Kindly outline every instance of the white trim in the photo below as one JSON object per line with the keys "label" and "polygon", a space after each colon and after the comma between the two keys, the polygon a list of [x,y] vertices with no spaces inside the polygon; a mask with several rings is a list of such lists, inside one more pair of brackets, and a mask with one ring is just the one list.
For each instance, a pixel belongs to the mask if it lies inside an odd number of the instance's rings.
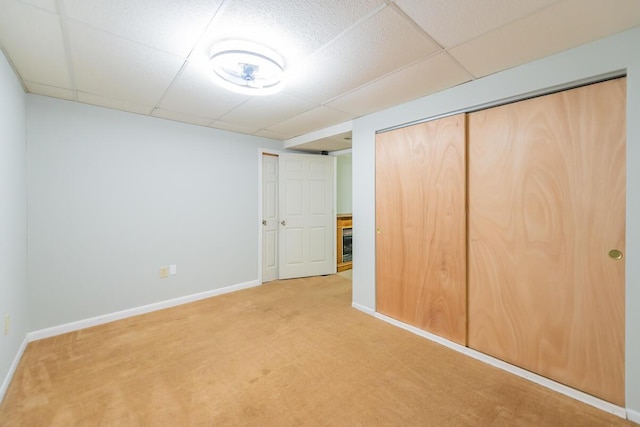
{"label": "white trim", "polygon": [[325,138],[351,131],[353,125],[353,121],[349,121],[338,124],[289,139],[284,141],[284,148],[289,149],[294,148],[299,145]]}
{"label": "white trim", "polygon": [[332,151],[327,155],[337,157],[344,156],[349,156],[353,153],[353,149],[351,148],[345,148],[344,150]]}
{"label": "white trim", "polygon": [[627,408],[627,419],[635,423],[636,423],[640,424],[640,412],[633,410]]}
{"label": "white trim", "polygon": [[[623,408],[554,381],[487,355],[477,351],[450,341],[394,319],[376,312],[374,317],[442,345],[480,361],[508,372],[562,394],[622,418],[627,418],[627,410]],[[351,303],[353,307],[357,304]]]}
{"label": "white trim", "polygon": [[335,151],[329,152],[328,155],[338,157],[338,156],[351,155],[352,153],[352,148],[348,148],[346,149]]}
{"label": "white trim", "polygon": [[25,337],[15,356],[13,361],[5,378],[0,388],[0,403],[2,402],[4,397],[7,390],[19,363],[21,359],[29,341],[27,337]]}
{"label": "white trim", "polygon": [[99,325],[131,317],[188,303],[224,294],[254,287],[259,285],[259,281],[255,280],[247,282],[185,296],[146,305],[91,318],[34,331],[27,334],[28,341],[31,342]]}
{"label": "white trim", "polygon": [[376,316],[376,312],[373,310],[363,305],[353,302],[352,303],[352,308],[356,309],[367,314],[375,317]]}

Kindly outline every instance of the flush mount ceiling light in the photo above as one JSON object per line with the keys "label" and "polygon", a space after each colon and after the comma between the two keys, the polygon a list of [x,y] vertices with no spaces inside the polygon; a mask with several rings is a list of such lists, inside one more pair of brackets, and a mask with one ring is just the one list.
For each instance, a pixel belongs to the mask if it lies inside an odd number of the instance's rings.
{"label": "flush mount ceiling light", "polygon": [[243,41],[229,41],[218,44],[215,48],[210,61],[216,83],[227,89],[238,93],[252,95],[266,95],[275,93],[282,89],[284,71],[283,62],[280,56],[273,51],[257,44]]}

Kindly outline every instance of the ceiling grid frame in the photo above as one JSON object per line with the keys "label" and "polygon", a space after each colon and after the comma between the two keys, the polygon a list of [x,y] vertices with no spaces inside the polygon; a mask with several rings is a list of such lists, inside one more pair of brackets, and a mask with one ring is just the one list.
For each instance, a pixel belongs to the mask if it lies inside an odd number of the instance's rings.
{"label": "ceiling grid frame", "polygon": [[[465,0],[328,0],[324,2],[285,0],[217,0],[186,0],[176,3],[166,0],[141,0],[133,3],[122,0],[4,0],[0,6],[0,46],[26,92],[50,96],[167,119],[288,141],[380,110],[607,36],[640,26],[640,6],[636,0],[581,0],[577,10],[575,0],[476,0],[471,11],[464,12]],[[289,83],[282,93],[268,96],[272,103],[231,96],[216,87],[208,77],[208,53],[215,43],[228,37],[221,31],[229,22],[246,23],[257,26],[257,35],[275,29],[281,39],[301,43],[294,59],[280,46],[266,46],[284,55]],[[522,45],[508,49],[487,43],[494,37],[507,37],[513,33]],[[97,49],[115,42],[116,46],[84,58],[89,48],[82,38],[99,41]],[[54,34],[48,34],[55,19],[58,23],[62,47]],[[320,68],[307,75],[304,70],[310,64]],[[564,26],[578,29],[574,35],[563,30]],[[386,49],[393,55],[381,57],[379,49]],[[489,50],[486,56],[471,46]],[[546,39],[535,43],[541,30]],[[268,44],[265,37],[254,42]],[[255,116],[255,126],[247,126]],[[355,61],[343,67],[350,57]],[[97,64],[86,63],[97,57]]]}

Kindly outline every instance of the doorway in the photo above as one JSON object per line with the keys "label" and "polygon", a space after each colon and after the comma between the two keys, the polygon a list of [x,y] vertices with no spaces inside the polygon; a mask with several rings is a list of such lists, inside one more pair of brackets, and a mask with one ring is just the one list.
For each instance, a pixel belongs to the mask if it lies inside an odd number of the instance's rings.
{"label": "doorway", "polygon": [[346,277],[351,278],[351,273],[353,262],[353,248],[352,193],[352,154],[351,149],[348,149],[333,153],[336,157],[336,188],[337,210],[337,271]]}
{"label": "doorway", "polygon": [[335,237],[335,157],[304,154],[280,153],[268,153],[262,152],[260,160],[260,205],[261,213],[259,238],[260,242],[260,282],[265,283],[273,280],[331,274],[336,272]]}

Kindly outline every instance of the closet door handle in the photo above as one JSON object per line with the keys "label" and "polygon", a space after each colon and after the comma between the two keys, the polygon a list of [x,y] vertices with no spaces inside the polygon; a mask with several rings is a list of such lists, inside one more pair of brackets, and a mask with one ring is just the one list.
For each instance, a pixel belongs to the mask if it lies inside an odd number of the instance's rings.
{"label": "closet door handle", "polygon": [[286,222],[287,221],[283,220],[280,222],[282,226],[286,226]]}
{"label": "closet door handle", "polygon": [[615,249],[613,249],[608,252],[609,257],[615,260],[619,260],[623,258],[623,254],[622,251]]}

